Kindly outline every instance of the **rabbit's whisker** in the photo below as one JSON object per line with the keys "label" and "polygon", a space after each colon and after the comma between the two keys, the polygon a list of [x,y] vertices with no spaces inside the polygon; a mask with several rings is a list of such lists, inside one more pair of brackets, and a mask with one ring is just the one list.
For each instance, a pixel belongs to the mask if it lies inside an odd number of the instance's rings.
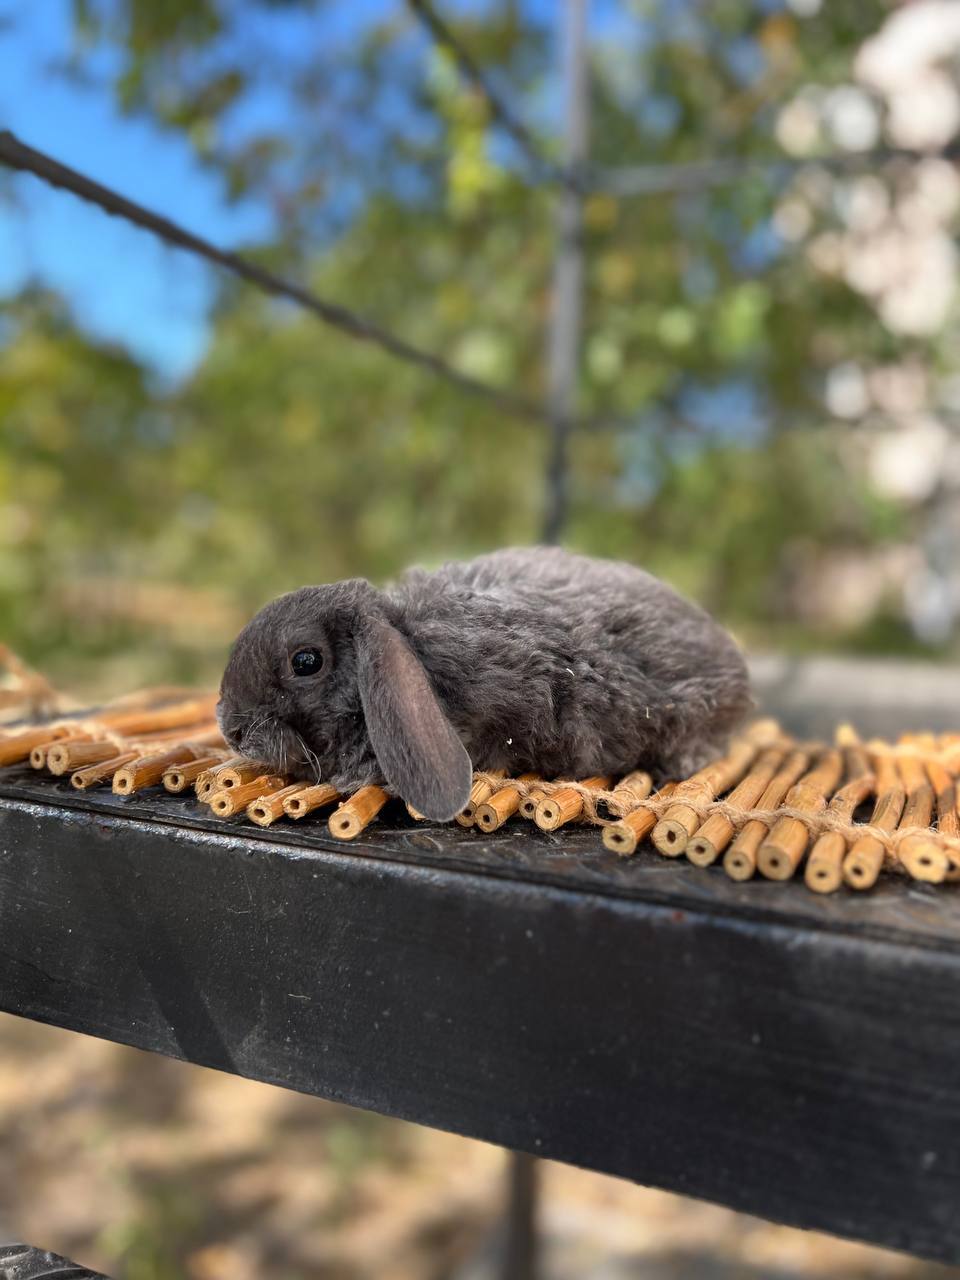
{"label": "rabbit's whisker", "polygon": [[322,771],[318,755],[313,751],[309,747],[302,736],[297,732],[296,737],[304,752],[303,763],[313,766],[316,776],[316,781],[319,785],[322,775]]}

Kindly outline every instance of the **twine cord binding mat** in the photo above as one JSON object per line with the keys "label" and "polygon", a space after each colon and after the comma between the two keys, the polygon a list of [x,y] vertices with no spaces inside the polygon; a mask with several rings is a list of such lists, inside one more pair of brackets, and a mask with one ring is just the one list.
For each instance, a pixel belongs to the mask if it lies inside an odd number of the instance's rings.
{"label": "twine cord binding mat", "polygon": [[[692,775],[654,788],[650,775],[639,770],[619,778],[543,779],[529,774],[511,778],[500,772],[475,772],[469,802],[455,821],[486,834],[526,819],[544,831],[556,831],[574,822],[596,827],[605,847],[622,856],[632,856],[648,839],[657,853],[705,867],[717,861],[733,879],[788,879],[801,871],[809,889],[829,893],[844,883],[854,889],[869,889],[883,870],[936,884],[960,879],[960,828],[956,784],[960,768],[960,735],[904,734],[894,743],[872,740],[863,744],[849,725],[838,728],[834,744],[795,741],[766,719],[733,739],[727,752]],[[227,819],[244,815],[260,827],[321,812],[333,837],[347,841],[358,836],[393,798],[380,786],[367,786],[343,798],[327,783],[294,782],[257,762],[230,753],[214,720],[215,694],[170,697],[142,694],[94,713],[65,715],[53,721],[16,726],[0,733],[0,766],[30,764],[37,772],[67,778],[77,790],[110,784],[115,793],[128,796],[158,785],[175,794],[192,789],[213,815]]]}

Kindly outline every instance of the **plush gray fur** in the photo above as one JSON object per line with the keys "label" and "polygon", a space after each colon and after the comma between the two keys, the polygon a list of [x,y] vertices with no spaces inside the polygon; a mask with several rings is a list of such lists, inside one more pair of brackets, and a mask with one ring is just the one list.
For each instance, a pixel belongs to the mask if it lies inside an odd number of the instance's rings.
{"label": "plush gray fur", "polygon": [[[370,783],[386,784],[427,816],[444,821],[467,802],[472,767],[575,778],[645,768],[660,778],[681,776],[717,750],[751,704],[745,662],[733,641],[706,613],[639,568],[549,548],[505,549],[472,561],[447,563],[433,573],[415,569],[381,591],[360,579],[297,590],[265,606],[238,636],[223,678],[218,714],[225,735],[235,748],[293,776],[331,781],[343,792]],[[319,675],[294,677],[290,657],[305,646],[320,650],[325,660]]]}

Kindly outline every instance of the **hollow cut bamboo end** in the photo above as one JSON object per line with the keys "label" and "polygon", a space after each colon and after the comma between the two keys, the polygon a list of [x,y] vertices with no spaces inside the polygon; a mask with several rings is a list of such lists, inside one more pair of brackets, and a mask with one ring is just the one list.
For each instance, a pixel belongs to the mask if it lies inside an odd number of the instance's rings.
{"label": "hollow cut bamboo end", "polygon": [[111,758],[98,764],[91,765],[73,772],[70,779],[71,786],[78,790],[85,790],[111,781],[116,772],[136,758],[135,752],[126,752]]}
{"label": "hollow cut bamboo end", "polygon": [[546,831],[554,831],[581,816],[584,809],[584,798],[577,792],[558,791],[543,798],[537,805],[534,816],[534,820],[539,829]]}
{"label": "hollow cut bamboo end", "polygon": [[689,839],[688,833],[682,822],[668,818],[662,818],[654,828],[652,835],[652,842],[660,853],[669,857],[677,857],[684,853]]}
{"label": "hollow cut bamboo end", "polygon": [[836,832],[826,832],[817,839],[810,852],[804,871],[804,881],[807,887],[814,892],[824,894],[832,893],[839,889],[843,882],[842,868],[847,849],[846,841],[843,836]]}
{"label": "hollow cut bamboo end", "polygon": [[696,833],[688,842],[685,851],[687,859],[693,864],[699,867],[706,867],[715,863],[719,855],[719,851],[715,846],[712,841],[700,833]]}
{"label": "hollow cut bamboo end", "polygon": [[881,853],[880,857],[870,853],[854,851],[850,852],[844,862],[842,872],[844,882],[850,887],[856,890],[867,890],[874,886],[879,876],[883,861]]}
{"label": "hollow cut bamboo end", "polygon": [[[539,800],[545,798],[544,792],[538,790],[530,792],[526,797],[521,797],[519,787],[512,785],[507,785],[494,792],[482,803],[477,806],[475,817],[475,825],[486,834],[494,832],[514,815],[522,810],[522,805],[528,801],[533,802],[534,814]],[[532,780],[535,775],[521,775],[518,781],[527,782]]]}
{"label": "hollow cut bamboo end", "polygon": [[827,894],[835,892],[842,886],[843,879],[841,866],[837,863],[816,861],[811,859],[805,868],[804,879],[805,884],[811,891],[821,894]]}
{"label": "hollow cut bamboo end", "polygon": [[534,822],[539,829],[546,831],[552,831],[558,828],[563,820],[560,806],[551,798],[545,798],[537,807],[534,814]]}
{"label": "hollow cut bamboo end", "polygon": [[776,881],[785,881],[792,878],[798,865],[791,851],[772,843],[768,842],[761,846],[757,855],[757,868],[764,878]]}
{"label": "hollow cut bamboo end", "polygon": [[622,857],[629,857],[635,852],[639,842],[637,837],[630,827],[623,822],[618,822],[603,828],[602,841],[606,849]]}
{"label": "hollow cut bamboo end", "polygon": [[333,803],[340,798],[336,788],[329,784],[318,784],[304,788],[283,798],[282,805],[285,815],[298,821],[315,810]]}
{"label": "hollow cut bamboo end", "polygon": [[540,801],[543,797],[543,792],[531,792],[521,800],[516,811],[526,820],[531,821],[535,821],[537,809]]}
{"label": "hollow cut bamboo end", "polygon": [[736,881],[745,881],[753,878],[755,871],[755,859],[744,850],[733,848],[726,853],[723,863],[723,869],[730,878]]}
{"label": "hollow cut bamboo end", "polygon": [[361,833],[365,825],[358,814],[346,807],[337,810],[330,818],[328,824],[330,832],[335,838],[343,840],[354,839]]}
{"label": "hollow cut bamboo end", "polygon": [[248,806],[246,811],[248,818],[258,826],[267,827],[285,816],[284,804],[285,800],[292,798],[307,788],[304,783],[294,783],[271,794],[257,797]]}
{"label": "hollow cut bamboo end", "polygon": [[62,776],[67,770],[69,766],[69,758],[66,752],[66,748],[61,746],[54,746],[47,751],[45,757],[46,766],[49,771],[56,776]]}
{"label": "hollow cut bamboo end", "polygon": [[220,788],[219,777],[222,771],[236,765],[241,765],[245,763],[242,757],[233,756],[220,760],[199,772],[194,781],[194,786],[197,797],[202,803],[208,803],[211,795]]}
{"label": "hollow cut bamboo end", "polygon": [[486,803],[477,807],[474,824],[486,833],[490,833],[498,829],[506,820],[508,815],[501,816],[492,805]]}
{"label": "hollow cut bamboo end", "polygon": [[[779,881],[792,878],[799,867],[810,841],[810,833],[800,818],[782,818],[773,827],[772,831],[756,853],[756,866],[764,878]],[[796,807],[811,813],[817,813],[827,803],[819,792],[810,792],[809,796],[793,796]],[[837,770],[835,782],[831,783],[831,790],[841,778]]]}
{"label": "hollow cut bamboo end", "polygon": [[[467,828],[473,827],[476,823],[476,816],[478,807],[487,801],[494,792],[495,788],[489,781],[479,779],[473,783],[468,801],[463,810],[455,816],[456,822],[461,826]],[[505,770],[497,770],[493,776],[500,778],[505,776]]]}
{"label": "hollow cut bamboo end", "polygon": [[227,765],[220,768],[217,772],[217,783],[219,789],[229,789],[250,783],[269,772],[267,765],[262,762],[252,761],[247,761],[238,765]]}
{"label": "hollow cut bamboo end", "polygon": [[328,820],[328,830],[336,839],[347,840],[356,838],[375,818],[389,797],[383,789],[374,784],[360,789],[341,804]]}
{"label": "hollow cut bamboo end", "polygon": [[235,810],[233,800],[229,793],[229,790],[215,790],[210,797],[209,802],[209,806],[214,813],[221,817],[225,817],[232,816]]}
{"label": "hollow cut bamboo end", "polygon": [[929,883],[942,883],[946,878],[951,865],[944,850],[933,841],[922,838],[903,840],[898,849],[898,857],[913,879]]}
{"label": "hollow cut bamboo end", "polygon": [[246,811],[248,806],[254,801],[270,796],[284,789],[289,785],[286,779],[277,775],[263,775],[247,783],[229,788],[217,788],[209,802],[210,808],[217,815],[223,817],[233,817]]}
{"label": "hollow cut bamboo end", "polygon": [[520,809],[521,803],[518,791],[514,788],[506,788],[491,796],[487,801],[476,808],[475,825],[486,834],[494,832],[507,822]]}

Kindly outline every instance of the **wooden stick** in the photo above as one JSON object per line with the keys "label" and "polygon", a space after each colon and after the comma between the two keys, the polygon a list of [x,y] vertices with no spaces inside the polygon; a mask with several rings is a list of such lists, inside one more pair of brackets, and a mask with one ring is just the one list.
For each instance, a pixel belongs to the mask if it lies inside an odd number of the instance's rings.
{"label": "wooden stick", "polygon": [[92,741],[92,735],[78,729],[69,731],[61,738],[51,737],[46,741],[37,745],[30,751],[29,760],[31,767],[37,770],[45,769],[47,763],[47,755],[50,749],[60,742],[70,741],[75,742],[83,741],[87,742]]}
{"label": "wooden stick", "polygon": [[[541,830],[552,831],[577,819],[583,814],[585,803],[583,795],[577,791],[569,788],[562,788],[546,796],[539,802],[535,814],[535,822]],[[608,788],[612,779],[608,776],[592,776],[581,781],[580,785],[599,792]]]}
{"label": "wooden stick", "polygon": [[[849,823],[857,809],[875,790],[876,780],[866,754],[855,735],[851,738],[842,731],[846,727],[842,726],[837,732],[837,743],[843,747],[846,772],[849,779],[833,798],[827,808],[828,815]],[[820,835],[812,848],[806,864],[804,877],[807,887],[818,893],[833,893],[843,882],[843,863],[847,850],[847,839],[840,832],[828,831]]]}
{"label": "wooden stick", "polygon": [[[460,814],[456,815],[456,820],[459,825],[469,828],[475,825],[476,819],[476,812],[479,806],[487,801],[496,788],[492,783],[484,780],[478,780],[473,783],[467,804]],[[490,775],[499,779],[505,777],[505,770],[496,770]]]}
{"label": "wooden stick", "polygon": [[[920,757],[904,756],[897,761],[901,779],[908,794],[899,827],[905,829],[913,826],[930,828],[937,799],[934,788]],[[949,862],[945,851],[931,831],[929,835],[916,835],[904,837],[898,844],[896,856],[914,879],[938,884],[946,878]],[[925,743],[917,743],[918,746],[925,747]]]}
{"label": "wooden stick", "polygon": [[286,815],[294,819],[300,819],[319,808],[324,807],[338,800],[339,795],[335,787],[327,783],[323,783],[307,787],[296,794],[286,797],[283,802],[283,809]]}
{"label": "wooden stick", "polygon": [[251,802],[247,809],[247,816],[256,824],[262,827],[267,827],[285,815],[284,802],[308,789],[308,784],[300,782],[292,784],[268,795],[263,795]]}
{"label": "wooden stick", "polygon": [[[757,852],[757,866],[763,877],[774,880],[785,880],[791,878],[799,866],[810,840],[810,831],[803,821],[794,817],[782,817],[775,824]],[[840,784],[843,773],[843,759],[840,749],[827,750],[815,767],[790,789],[785,800],[786,806],[813,815],[821,813],[826,807],[828,799]]]}
{"label": "wooden stick", "polygon": [[[870,824],[889,832],[895,830],[904,807],[906,796],[893,758],[885,754],[873,756],[876,775],[876,800]],[[864,835],[855,840],[843,862],[843,878],[846,884],[855,889],[866,890],[874,885],[884,862],[885,847],[876,837]]]}
{"label": "wooden stick", "polygon": [[[734,823],[723,814],[716,813],[708,816],[689,841],[685,850],[687,858],[695,865],[703,867],[713,864],[728,846],[736,831]],[[782,763],[785,755],[785,748],[775,747],[763,751],[746,776],[726,799],[729,804],[744,809],[752,809],[757,803]]]}
{"label": "wooden stick", "polygon": [[385,790],[377,786],[367,786],[362,788],[343,802],[331,816],[328,822],[328,829],[335,838],[345,840],[353,839],[363,831],[377,815],[389,798]]}
{"label": "wooden stick", "polygon": [[120,795],[130,795],[140,790],[159,784],[165,772],[170,766],[196,760],[203,752],[203,747],[183,744],[163,752],[139,757],[124,766],[114,775],[112,787],[114,793]]}
{"label": "wooden stick", "polygon": [[622,817],[649,796],[653,789],[653,781],[651,775],[644,771],[636,771],[628,774],[619,781],[613,791],[613,795],[607,806],[611,813],[618,817]]}
{"label": "wooden stick", "polygon": [[[475,819],[476,825],[486,833],[491,833],[499,828],[517,811],[521,804],[521,793],[517,787],[509,783],[489,797],[487,801],[477,807]],[[535,773],[521,774],[516,781],[533,783],[541,780]],[[537,794],[543,796],[542,792],[533,791],[526,799]]]}
{"label": "wooden stick", "polygon": [[211,755],[205,755],[195,760],[181,763],[172,766],[165,771],[161,779],[164,788],[173,795],[184,791],[204,773],[216,768],[222,761],[221,756]]}
{"label": "wooden stick", "polygon": [[787,745],[788,739],[777,720],[771,716],[752,722],[741,736],[761,749]]}
{"label": "wooden stick", "polygon": [[115,756],[101,763],[91,765],[73,772],[70,779],[71,785],[78,790],[84,790],[111,780],[117,771],[132,760],[137,759],[137,751],[128,751]]}
{"label": "wooden stick", "polygon": [[216,790],[208,803],[211,809],[218,817],[226,818],[235,816],[246,811],[247,807],[251,802],[264,796],[272,794],[288,786],[288,780],[282,776],[265,774],[249,782],[230,788]]}
{"label": "wooden stick", "polygon": [[69,740],[50,747],[47,753],[47,768],[53,775],[60,776],[70,771],[109,760],[122,752],[122,747],[111,741],[73,741]]}
{"label": "wooden stick", "polygon": [[[537,807],[542,799],[546,796],[547,792],[536,787],[521,798],[516,809],[510,812],[518,811],[521,817],[529,821],[535,821]],[[479,824],[479,813],[477,820]]]}
{"label": "wooden stick", "polygon": [[[206,745],[223,752],[225,756],[229,753],[218,725],[212,721],[180,728],[170,729],[131,736],[127,740],[131,743],[146,749],[187,742]],[[113,733],[112,736],[122,737]]]}
{"label": "wooden stick", "polygon": [[13,733],[0,741],[0,767],[27,761],[34,747],[53,740],[59,740],[69,735],[70,726],[66,725],[53,726],[49,724]]}
{"label": "wooden stick", "polygon": [[[960,812],[958,812],[958,797],[956,785],[953,778],[942,765],[934,761],[928,761],[925,766],[936,796],[937,822],[938,835],[952,839],[960,839]],[[960,852],[945,847],[944,851],[947,861],[947,868],[944,879],[951,882],[960,879]]]}
{"label": "wooden stick", "polygon": [[241,765],[246,762],[246,758],[241,756],[233,756],[221,762],[214,767],[199,774],[195,781],[195,791],[199,800],[204,803],[208,802],[209,798],[218,787],[217,778],[220,771],[234,765]]}
{"label": "wooden stick", "polygon": [[[758,818],[745,823],[724,856],[723,865],[724,871],[733,879],[741,881],[751,878],[755,871],[758,850],[769,830],[769,823]],[[764,791],[756,807],[761,810],[770,811],[772,821],[774,812],[782,802],[785,795],[807,768],[810,756],[807,750],[799,749],[790,753]]]}
{"label": "wooden stick", "polygon": [[652,835],[653,844],[664,856],[675,857],[683,853],[690,838],[700,825],[701,819],[697,809],[681,802],[690,798],[697,804],[706,804],[738,783],[753,762],[758,752],[758,744],[746,737],[734,741],[728,755],[712,762],[678,786],[676,796],[680,803],[671,806],[656,825]]}
{"label": "wooden stick", "polygon": [[216,693],[161,707],[136,711],[106,711],[98,713],[96,721],[118,734],[128,736],[209,723],[213,717],[217,699]]}
{"label": "wooden stick", "polygon": [[155,708],[198,698],[206,699],[217,696],[211,691],[199,691],[192,686],[166,684],[146,687],[112,699],[104,705],[104,711],[151,710]]}
{"label": "wooden stick", "polygon": [[417,822],[426,821],[426,817],[410,803],[405,802],[405,807],[410,817]]}
{"label": "wooden stick", "polygon": [[937,736],[931,732],[907,732],[900,735],[898,739],[898,745],[916,749],[920,754],[934,754],[937,749]]}
{"label": "wooden stick", "polygon": [[264,762],[245,759],[239,761],[235,759],[225,763],[221,768],[216,771],[216,779],[217,789],[228,789],[246,784],[269,773],[269,766]]}
{"label": "wooden stick", "polygon": [[[642,804],[625,815],[617,822],[604,826],[602,838],[604,846],[611,851],[623,857],[631,856],[636,850],[638,846],[654,828],[658,819],[657,812],[646,805]],[[657,800],[672,797],[677,788],[677,784],[669,781],[650,799]]]}

